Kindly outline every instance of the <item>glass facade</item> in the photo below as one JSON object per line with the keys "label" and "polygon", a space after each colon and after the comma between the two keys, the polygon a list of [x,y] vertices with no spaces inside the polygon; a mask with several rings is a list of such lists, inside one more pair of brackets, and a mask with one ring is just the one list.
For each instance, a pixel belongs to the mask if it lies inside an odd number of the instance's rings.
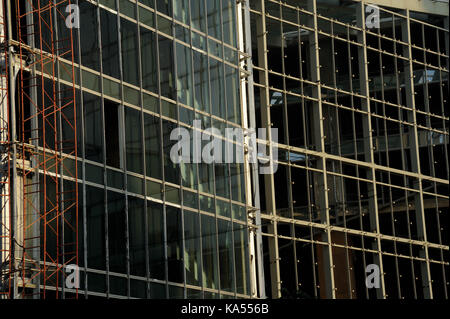
{"label": "glass facade", "polygon": [[[370,13],[363,1],[275,0],[79,0],[80,28],[73,31],[78,158],[70,158],[63,169],[71,171],[78,162],[78,250],[81,284],[79,298],[310,298],[448,298],[448,193],[449,175],[448,156],[449,125],[448,88],[448,17],[401,8],[378,7],[380,24],[376,29],[367,26]],[[170,156],[176,142],[170,137],[175,128],[186,128],[192,141],[197,132],[222,139],[223,149],[234,148],[243,158],[232,163],[175,163]],[[276,170],[273,174],[259,174],[249,162],[246,141],[225,139],[225,128],[278,128],[278,140],[258,138],[257,143],[277,149]],[[76,188],[70,175],[63,171],[61,190],[52,189],[52,178],[40,171],[39,179],[47,179],[46,199],[41,194],[40,205]],[[366,266],[373,264],[380,268],[380,288],[370,289],[366,284]],[[39,146],[54,149],[55,136],[44,135],[38,139]],[[71,79],[59,77],[61,92],[72,87]],[[51,86],[48,72],[35,69],[47,86]],[[58,246],[58,238],[47,237],[41,245]],[[67,59],[59,59],[58,66],[71,65]],[[54,26],[63,38],[65,26]],[[64,294],[70,297],[74,291],[65,289]],[[45,96],[37,87],[35,96]],[[26,142],[35,143],[25,133]],[[63,137],[68,129],[62,126]]]}

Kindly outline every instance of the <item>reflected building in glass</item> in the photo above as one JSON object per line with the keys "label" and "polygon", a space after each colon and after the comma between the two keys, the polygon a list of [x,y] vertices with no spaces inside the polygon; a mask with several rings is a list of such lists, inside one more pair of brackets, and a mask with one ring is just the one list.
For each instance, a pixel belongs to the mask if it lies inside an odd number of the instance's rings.
{"label": "reflected building in glass", "polygon": [[[395,8],[392,1],[374,0],[370,2],[345,0],[241,0],[78,0],[80,27],[72,29],[78,154],[66,167],[77,161],[78,179],[77,184],[62,171],[60,186],[63,192],[78,187],[78,265],[80,269],[79,298],[392,298],[448,299],[448,193],[449,175],[448,154],[449,126],[448,87],[448,1],[398,1]],[[214,127],[223,148],[236,150],[234,162],[173,163],[171,153],[178,140],[170,137],[175,128],[186,128],[194,140],[194,119],[201,122],[201,132]],[[277,136],[258,137],[257,143],[275,157],[274,174],[258,174],[263,161],[250,162],[249,138],[224,139],[226,129],[277,128]],[[29,287],[16,282],[15,294],[28,290],[40,295],[74,298],[74,289],[44,285],[38,275]],[[47,180],[47,198],[40,197],[41,204],[58,195],[50,177],[40,171],[39,180]],[[369,264],[379,270],[378,289],[365,284]],[[72,86],[71,78],[57,78],[62,92]],[[41,96],[39,88],[51,84],[45,71],[34,94]],[[54,28],[60,38],[67,36],[68,28],[60,24]],[[39,245],[59,245],[56,238],[49,237]],[[39,47],[35,37],[29,37],[29,45]],[[72,62],[60,59],[60,65]],[[210,141],[202,140],[202,148]]]}

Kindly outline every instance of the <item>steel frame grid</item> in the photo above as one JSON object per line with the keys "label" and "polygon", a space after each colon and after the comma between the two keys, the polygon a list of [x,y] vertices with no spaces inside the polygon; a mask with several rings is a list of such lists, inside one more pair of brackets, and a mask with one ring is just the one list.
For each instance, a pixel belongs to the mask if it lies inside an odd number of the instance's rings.
{"label": "steel frame grid", "polygon": [[[71,4],[71,0],[63,1],[22,1],[16,0],[16,13],[18,44],[18,54],[20,58],[19,84],[20,136],[19,144],[21,153],[20,167],[22,182],[22,211],[17,217],[22,226],[21,233],[21,255],[19,259],[20,279],[17,284],[22,289],[16,297],[27,298],[47,297],[47,287],[54,287],[56,299],[65,296],[65,270],[67,265],[72,264],[78,265],[78,211],[77,160],[73,171],[65,165],[65,160],[71,157],[77,158],[76,110],[74,77],[72,29],[68,28],[68,37],[60,39],[57,30],[66,24],[65,8]],[[59,78],[65,73],[72,81],[72,85],[68,89],[61,89]],[[66,190],[63,185],[63,174],[74,180],[74,190]],[[59,58],[64,58],[72,62],[68,69]],[[49,76],[50,88],[46,87],[44,73]],[[73,295],[78,299],[78,287],[72,290]],[[55,193],[53,198],[51,184],[53,184]],[[44,33],[49,36],[49,40],[44,38]],[[54,244],[49,239],[51,235],[54,239]],[[43,179],[39,178],[42,171]],[[27,56],[30,60],[24,61]]]}
{"label": "steel frame grid", "polygon": [[[369,183],[373,184],[372,190],[376,190],[377,186],[381,185],[381,182],[377,176],[376,173],[383,171],[388,172],[389,181],[382,183],[390,188],[392,186],[397,187],[401,187],[396,185],[391,185],[390,180],[390,173],[399,173],[403,178],[405,180],[410,176],[416,175],[417,180],[430,180],[442,182],[444,185],[448,185],[448,180],[436,178],[434,174],[431,176],[422,175],[420,171],[415,170],[412,172],[404,171],[400,171],[395,168],[382,165],[372,159],[368,161],[366,160],[362,162],[356,157],[351,159],[347,157],[340,157],[340,152],[338,155],[332,154],[322,151],[317,152],[306,149],[290,146],[280,144],[279,147],[284,149],[288,152],[292,150],[304,154],[311,154],[318,157],[318,159],[323,158],[331,159],[332,158],[338,160],[338,164],[342,166],[343,163],[351,163],[357,166],[361,165],[368,169],[373,173],[369,179]],[[352,97],[351,101],[352,107],[350,108],[341,104],[337,105],[337,102],[324,102],[321,104],[328,104],[332,106],[336,106],[336,113],[338,109],[348,109],[351,111],[353,116],[355,112],[357,112],[370,119],[370,117],[378,117],[386,122],[386,116],[381,116],[374,113],[370,109],[365,111],[354,108],[353,103],[353,97],[361,99],[361,98],[367,101],[367,105],[373,104],[374,102],[378,102],[384,104],[391,104],[399,109],[399,113],[402,108],[411,109],[410,103],[408,103],[408,107],[404,107],[400,105],[396,105],[383,100],[384,101],[378,101],[373,97],[368,95],[368,89],[366,94],[357,93],[350,89],[351,93],[349,92],[344,92]],[[308,15],[320,17],[320,19],[329,21],[333,23],[344,25],[348,30],[347,34],[352,29],[359,30],[361,33],[364,27],[360,21],[359,26],[354,26],[343,23],[331,18],[329,18],[322,16],[317,12],[312,10],[309,12],[305,11],[305,9],[297,7],[296,8],[289,4],[278,1],[270,0],[265,2],[269,2],[275,6],[279,5],[282,7],[280,10],[284,7],[289,7],[298,11],[296,12],[307,12]],[[251,13],[256,17],[256,24],[260,20],[264,20],[267,16],[273,21],[279,21],[279,23],[293,24],[292,21],[287,21],[282,18],[275,16],[264,10],[261,10],[261,6],[259,5],[259,1],[254,1],[255,4],[251,10]],[[299,224],[311,227],[313,224],[317,226],[321,224],[309,223],[297,220],[284,219],[279,216],[268,215],[273,214],[268,206],[268,212],[263,214],[263,219],[267,221],[263,224],[274,223],[282,221],[288,224],[294,223],[295,224]],[[382,256],[388,255],[381,247],[380,239],[386,237],[386,235],[382,234],[379,229],[379,221],[373,221],[372,225],[376,226],[378,230],[373,237],[377,243],[376,247],[378,248],[372,251],[376,254],[380,262]],[[335,96],[338,93],[344,93],[339,88],[334,88],[330,85],[311,83],[314,81],[301,78],[299,79],[295,79],[300,81],[302,88],[304,83],[312,84],[324,88],[328,88],[333,91]],[[268,86],[271,90],[279,92],[283,94],[291,93],[286,90],[286,88],[282,89],[270,87],[267,82],[263,81],[260,76],[260,83],[255,83],[255,87],[261,88],[262,91],[267,89]],[[341,169],[330,171],[326,168],[324,174],[333,176],[337,176],[337,175],[350,178],[356,178],[356,180],[360,180],[359,171],[358,169],[356,170],[357,176],[348,176],[342,172],[342,167]],[[302,241],[302,239],[297,237],[292,234],[291,237],[287,237],[279,235],[275,232],[271,231],[268,229],[269,231],[263,234],[263,235],[273,239],[280,238],[284,237],[293,240],[298,240]],[[380,54],[385,53],[381,48],[377,49],[363,45],[361,43],[353,43],[358,47],[360,52],[364,53],[369,49],[374,51]],[[363,231],[361,231],[339,227],[340,231],[344,233],[348,233],[347,232],[356,234],[361,235],[361,239],[370,234]],[[306,29],[314,33],[318,32],[322,36],[329,36],[333,38],[336,36],[327,34],[328,33],[318,29],[316,23],[314,28],[309,29],[309,25],[308,28],[301,24],[301,29]],[[430,276],[423,277],[426,283],[422,285],[427,289],[424,289],[425,295],[426,296],[430,297],[431,287],[431,280],[427,279]],[[261,72],[267,72],[267,66],[259,58],[259,66],[254,66],[254,70],[255,69]],[[256,37],[259,45],[261,38],[265,37],[266,32],[261,32],[261,28],[252,35]],[[400,241],[412,242],[411,239],[398,237],[393,236],[389,236],[394,243]],[[306,98],[310,100],[320,104],[320,99],[315,99],[312,97],[304,96],[301,94],[298,95],[301,99]],[[439,244],[435,244],[440,247],[441,257],[443,253],[448,253],[448,246],[443,246]],[[276,286],[279,280],[279,277],[275,278],[272,275],[271,283],[272,281],[272,287]],[[411,128],[420,127],[414,118],[411,122]],[[394,40],[394,41],[403,43],[407,46],[413,46],[410,42],[402,40]],[[378,298],[385,298],[390,297],[383,291],[379,294]],[[438,264],[442,264],[442,268],[449,265],[444,261],[445,259],[441,258],[442,261],[438,262]],[[366,154],[373,154],[376,152],[372,145],[369,150]],[[360,67],[366,63],[367,59],[361,59],[358,63]],[[428,257],[425,256],[425,258],[418,258],[427,264],[430,262]],[[441,64],[439,63],[438,71],[445,72],[449,71],[445,68],[441,68]],[[402,61],[411,61],[411,58],[398,56]],[[396,258],[406,258],[396,252],[392,255]],[[423,214],[418,221],[420,225],[424,226]],[[439,55],[444,58],[448,59],[448,54],[441,53],[439,50]],[[444,116],[437,115],[434,117],[442,118],[443,122],[449,119]],[[410,186],[405,182],[402,188],[406,191]],[[273,263],[279,263],[278,258],[271,260],[272,267],[274,266]],[[426,242],[425,246],[431,247],[436,245],[430,242]],[[364,78],[368,79],[370,82],[370,78],[361,75],[361,80],[365,84]],[[286,79],[290,76],[287,74],[279,74],[284,78],[282,79]],[[328,245],[337,246],[343,246],[335,243],[328,243]],[[360,16],[364,19],[365,15],[363,11],[360,12],[362,13],[357,15]],[[296,166],[295,164],[288,162],[288,167],[292,167]],[[422,194],[425,192],[419,190],[418,196],[422,198]],[[448,132],[444,131],[439,131],[440,133],[448,136]],[[272,70],[268,70],[270,74],[276,74],[277,72]],[[263,125],[271,125],[270,121],[265,123],[263,118]],[[435,192],[437,194],[429,194],[437,197],[435,198],[442,197]],[[364,244],[364,240],[362,243],[362,251],[365,251]],[[365,30],[363,35],[371,33],[369,32],[371,31]],[[346,39],[349,47],[351,43],[350,39]],[[346,249],[350,248],[347,244],[342,247]],[[275,8],[273,12],[278,12],[281,16],[281,11],[277,11]],[[266,52],[267,49],[265,45],[262,51]],[[337,228],[331,225],[329,230]],[[420,239],[418,244],[422,245],[424,244]],[[258,140],[258,143],[262,143],[267,144],[263,141]],[[432,128],[426,127],[427,130],[435,130]],[[370,125],[372,121],[364,121]],[[410,78],[412,78],[412,72],[407,72],[410,74]],[[404,123],[402,121],[398,121],[399,125]],[[373,200],[374,196],[372,196],[372,203],[377,202]],[[379,210],[375,207],[374,212],[376,212]],[[429,51],[424,49],[424,54]],[[314,5],[315,1],[308,1],[314,3],[310,5]],[[297,23],[298,27],[300,29],[300,23]],[[384,37],[380,33],[379,38]],[[387,10],[384,10],[390,13],[395,14]],[[448,33],[448,30],[443,29],[444,31]],[[354,118],[353,120],[353,126],[355,125]],[[309,168],[305,168],[309,171],[312,170]],[[425,270],[425,274],[430,272]],[[257,51],[261,52],[260,47]],[[360,183],[358,183],[358,188],[359,190]],[[442,29],[443,28],[435,27],[438,29]],[[420,209],[419,208],[419,212],[424,210]],[[310,241],[308,242],[314,243],[314,241]],[[445,291],[445,299],[447,295]],[[362,73],[367,74],[367,71]],[[292,93],[292,95],[298,96],[297,95]],[[265,102],[262,102],[263,107]],[[382,275],[383,278],[383,271],[381,271]],[[423,63],[424,66],[428,64]],[[316,73],[320,74],[318,70]],[[344,227],[345,225],[345,219],[344,221]],[[410,235],[409,238],[413,238]],[[366,296],[368,299],[369,295]],[[356,138],[354,142],[356,143]],[[444,198],[446,196],[441,196]],[[373,215],[378,215],[378,213]],[[412,257],[412,252],[410,254]],[[333,82],[336,83],[336,80]],[[287,123],[284,124],[287,126]],[[320,135],[323,136],[323,133]],[[351,71],[351,64],[350,69]],[[274,295],[271,296],[275,297]],[[447,23],[448,26],[448,20]],[[334,62],[334,56],[333,59]],[[397,77],[398,80],[398,74]],[[267,184],[266,187],[267,190]],[[366,291],[367,294],[367,288]]]}

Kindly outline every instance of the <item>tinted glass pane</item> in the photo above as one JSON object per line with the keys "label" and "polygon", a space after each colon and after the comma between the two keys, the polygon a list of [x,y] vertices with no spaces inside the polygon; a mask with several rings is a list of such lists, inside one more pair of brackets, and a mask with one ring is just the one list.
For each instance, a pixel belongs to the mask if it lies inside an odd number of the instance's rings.
{"label": "tinted glass pane", "polygon": [[115,167],[120,168],[121,164],[121,151],[119,133],[119,105],[115,103],[105,99],[104,101],[105,117],[105,136],[107,137],[106,150],[106,164]]}
{"label": "tinted glass pane", "polygon": [[237,293],[248,294],[249,292],[249,285],[248,252],[248,246],[247,234],[245,225],[238,224],[234,224],[234,248],[236,271],[236,283]]}
{"label": "tinted glass pane", "polygon": [[154,92],[157,92],[158,88],[157,79],[157,55],[155,35],[153,31],[148,30],[144,28],[140,28],[141,36],[141,46],[142,68],[142,85],[144,89]]}
{"label": "tinted glass pane", "polygon": [[87,266],[94,269],[105,270],[106,268],[105,233],[105,222],[104,199],[104,190],[90,186],[86,186],[86,203],[87,249],[88,257]]}
{"label": "tinted glass pane", "polygon": [[218,288],[218,280],[217,257],[216,226],[215,222],[215,218],[207,215],[202,215],[201,219],[202,235],[202,242],[203,264],[203,286],[210,288]]}
{"label": "tinted glass pane", "polygon": [[222,32],[221,13],[220,0],[209,0],[208,2],[207,0],[208,22],[208,35],[221,40],[222,36]]}
{"label": "tinted glass pane", "polygon": [[145,145],[146,174],[149,176],[160,179],[162,178],[162,173],[160,141],[160,123],[158,118],[148,114],[144,114]]}
{"label": "tinted glass pane", "polygon": [[[156,0],[157,10],[160,12],[170,16],[172,15],[172,0]],[[179,0],[174,0],[177,1]]]}
{"label": "tinted glass pane", "polygon": [[102,141],[103,137],[102,118],[101,107],[101,98],[97,96],[84,92],[83,93],[84,118],[85,132],[85,158],[89,160],[96,161],[102,163],[103,161],[103,145]]}
{"label": "tinted glass pane", "polygon": [[119,67],[119,56],[118,35],[117,20],[117,16],[105,10],[100,9],[101,27],[102,55],[102,62],[103,72],[106,74],[116,78],[120,78]]}
{"label": "tinted glass pane", "polygon": [[127,170],[139,173],[143,173],[142,152],[142,140],[141,121],[140,112],[134,109],[129,108],[125,106],[125,120],[126,132],[125,136],[126,138]]}
{"label": "tinted glass pane", "polygon": [[205,8],[204,1],[192,0],[191,1],[191,12],[192,26],[195,28],[204,32],[206,31],[205,14]]}
{"label": "tinted glass pane", "polygon": [[159,279],[163,280],[165,276],[165,267],[164,244],[164,221],[163,214],[162,205],[157,203],[147,201],[148,230],[149,263],[150,271],[150,277],[155,279]]}
{"label": "tinted glass pane", "polygon": [[178,142],[174,140],[170,140],[170,135],[173,129],[174,129],[178,126],[175,123],[164,120],[162,121],[163,129],[163,144],[164,166],[165,180],[172,183],[178,184],[180,183],[179,178],[180,177],[179,172],[179,165],[173,162],[170,157],[171,148]]}
{"label": "tinted glass pane", "polygon": [[235,14],[236,6],[236,1],[232,0],[222,0],[223,12],[223,19],[224,37],[224,41],[229,44],[233,46],[237,46],[236,39],[236,12]]}
{"label": "tinted glass pane", "polygon": [[81,38],[81,60],[83,65],[98,71],[100,70],[100,66],[99,61],[100,59],[98,37],[97,11],[96,7],[88,2],[81,2],[79,6],[80,8],[80,28]]}
{"label": "tinted glass pane", "polygon": [[109,270],[113,272],[126,273],[126,236],[125,238],[126,228],[125,203],[125,195],[109,191],[107,199],[108,203],[108,237],[109,259]]}
{"label": "tinted glass pane", "polygon": [[226,68],[226,88],[227,96],[226,94],[227,102],[227,117],[230,122],[240,123],[240,116],[239,93],[239,82],[237,69],[234,68],[227,65]]}
{"label": "tinted glass pane", "polygon": [[207,56],[197,51],[193,51],[194,65],[194,77],[195,93],[194,108],[205,111],[210,113],[209,102],[209,92],[208,67],[208,63]]}
{"label": "tinted glass pane", "polygon": [[174,18],[186,24],[189,24],[189,0],[177,0],[173,2],[174,8]]}
{"label": "tinted glass pane", "polygon": [[218,228],[219,256],[220,280],[221,290],[230,291],[234,290],[233,258],[232,227],[232,222],[218,219]]}
{"label": "tinted glass pane", "polygon": [[121,40],[123,75],[124,81],[135,85],[139,85],[138,55],[137,25],[134,23],[122,18],[121,21],[121,34],[122,38]]}
{"label": "tinted glass pane", "polygon": [[160,74],[160,81],[161,95],[170,98],[174,99],[175,97],[174,90],[175,92],[175,82],[173,66],[174,66],[173,47],[173,43],[170,39],[163,37],[159,37],[159,52]]}
{"label": "tinted glass pane", "polygon": [[177,94],[179,102],[191,106],[193,105],[193,82],[191,66],[192,65],[191,60],[191,50],[187,47],[181,44],[177,44],[176,50],[177,64]]}
{"label": "tinted glass pane", "polygon": [[184,213],[184,225],[185,247],[185,251],[184,258],[185,262],[186,280],[187,284],[196,285],[201,286],[201,261],[200,238],[199,217],[198,213],[186,211]]}
{"label": "tinted glass pane", "polygon": [[129,201],[128,217],[129,219],[129,238],[130,242],[129,246],[130,252],[130,273],[133,275],[142,276],[146,276],[146,271],[145,240],[145,205],[145,201],[137,198],[132,197],[128,197]]}
{"label": "tinted glass pane", "polygon": [[183,257],[182,234],[182,230],[181,213],[179,209],[167,206],[166,209],[167,240],[167,250],[168,272],[168,280],[174,282],[183,282]]}
{"label": "tinted glass pane", "polygon": [[215,93],[211,95],[211,99],[212,107],[211,113],[222,118],[225,118],[225,99],[224,84],[224,80],[223,75],[224,75],[222,63],[214,59],[210,59],[210,70],[211,92]]}

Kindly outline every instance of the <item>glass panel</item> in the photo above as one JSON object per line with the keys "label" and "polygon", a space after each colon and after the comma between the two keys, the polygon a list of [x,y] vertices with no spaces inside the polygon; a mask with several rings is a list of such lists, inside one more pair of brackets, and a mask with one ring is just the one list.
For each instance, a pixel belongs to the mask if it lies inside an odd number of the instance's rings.
{"label": "glass panel", "polygon": [[100,65],[99,61],[100,59],[98,37],[97,11],[95,6],[88,2],[81,2],[79,6],[80,8],[80,34],[82,34],[81,39],[80,45],[81,49],[81,63],[85,66],[93,69],[100,72]]}
{"label": "glass panel", "polygon": [[225,119],[225,102],[224,81],[223,74],[224,76],[223,66],[220,62],[216,60],[211,58],[210,61],[210,72],[211,88],[211,92],[214,92],[211,97],[212,105],[212,114]]}
{"label": "glass panel", "polygon": [[234,291],[233,258],[233,254],[232,231],[231,227],[232,223],[229,221],[218,219],[218,232],[219,236],[218,240],[219,244],[220,286],[221,290],[230,291]]}
{"label": "glass panel", "polygon": [[193,285],[201,286],[201,263],[201,259],[200,240],[199,236],[200,232],[199,222],[199,217],[198,213],[186,211],[184,213],[184,225],[185,247],[185,251],[184,255],[186,276],[186,283]]}
{"label": "glass panel", "polygon": [[191,0],[191,13],[192,27],[204,32],[206,32],[205,12],[205,8],[204,1],[195,0]]}
{"label": "glass panel", "polygon": [[145,217],[144,212],[145,204],[144,200],[136,198],[130,196],[128,197],[129,203],[128,215],[129,221],[129,236],[130,244],[129,242],[130,254],[130,274],[140,276],[146,276],[146,267],[145,244]]}
{"label": "glass panel", "polygon": [[130,193],[141,194],[139,195],[144,195],[144,181],[142,178],[127,174],[127,189]]}
{"label": "glass panel", "polygon": [[122,37],[121,41],[122,47],[122,57],[123,77],[124,81],[135,85],[139,85],[138,55],[137,25],[127,20],[122,18],[121,21],[121,33]]}
{"label": "glass panel", "polygon": [[220,0],[208,0],[207,3],[208,31],[208,35],[220,40],[222,40],[222,30]]}
{"label": "glass panel", "polygon": [[120,13],[121,13],[134,19],[136,19],[135,4],[131,2],[128,0],[120,0],[119,5],[120,9]]}
{"label": "glass panel", "polygon": [[139,7],[139,21],[151,27],[154,27],[154,17],[153,12],[150,11],[141,7]]}
{"label": "glass panel", "polygon": [[193,89],[193,82],[191,66],[192,65],[191,60],[191,50],[187,47],[181,44],[177,43],[176,53],[177,59],[177,90],[178,102],[191,106],[193,105],[193,95],[192,97]]}
{"label": "glass panel", "polygon": [[140,28],[141,44],[142,70],[142,87],[147,90],[157,93],[158,92],[157,71],[157,54],[155,36],[154,32],[144,28]]}
{"label": "glass panel", "polygon": [[174,129],[178,126],[175,123],[164,120],[162,121],[163,129],[163,144],[164,166],[165,180],[175,184],[179,184],[180,182],[179,177],[180,179],[179,171],[178,169],[179,165],[173,162],[170,157],[170,153],[171,149],[178,141],[170,140],[170,135],[173,129]]}
{"label": "glass panel", "polygon": [[127,292],[128,282],[127,278],[111,276],[109,278],[109,290],[110,294],[118,295],[123,296],[127,296]]}
{"label": "glass panel", "polygon": [[119,66],[120,66],[119,61],[118,33],[117,20],[117,16],[103,9],[100,9],[101,27],[102,55],[102,61],[103,73],[116,78],[120,79]]}
{"label": "glass panel", "polygon": [[147,196],[152,197],[158,199],[162,199],[162,187],[160,183],[158,183],[151,181],[147,180]]}
{"label": "glass panel", "polygon": [[150,277],[155,279],[165,280],[165,266],[164,243],[164,222],[162,206],[161,204],[148,201],[147,202],[148,230],[149,263],[150,273]]}
{"label": "glass panel", "polygon": [[248,266],[249,262],[248,257],[248,241],[247,237],[246,226],[244,225],[233,223],[234,237],[234,248],[236,271],[236,285],[237,293],[245,294],[249,294],[249,270]]}
{"label": "glass panel", "polygon": [[125,202],[125,196],[116,192],[108,191],[108,195],[107,199],[108,205],[108,237],[109,259],[109,270],[113,272],[126,273],[127,269],[126,264],[127,264],[126,257],[126,235],[125,237],[126,229]]}
{"label": "glass panel", "polygon": [[125,122],[126,130],[125,134],[126,140],[126,150],[127,170],[132,171],[138,173],[143,173],[142,152],[142,140],[141,121],[140,112],[136,110],[131,108],[125,107]]}
{"label": "glass panel", "polygon": [[226,79],[227,101],[227,117],[229,121],[240,124],[240,109],[239,100],[240,102],[239,93],[239,82],[237,69],[226,65]]}
{"label": "glass panel", "polygon": [[[156,9],[160,12],[170,16],[172,15],[172,0],[156,0],[156,5],[157,5]],[[177,1],[179,0],[175,0]]]}
{"label": "glass panel", "polygon": [[119,132],[120,132],[119,125],[119,105],[111,101],[104,99],[105,129],[105,136],[107,137],[106,150],[106,164],[117,168],[121,168],[121,152]]}
{"label": "glass panel", "polygon": [[207,215],[201,215],[202,239],[203,266],[203,283],[204,287],[216,289],[218,288],[217,249],[216,226],[215,222],[215,218]]}
{"label": "glass panel", "polygon": [[235,47],[237,46],[236,39],[236,5],[236,1],[232,0],[222,0],[223,12],[223,22],[224,38],[224,42],[225,42]]}
{"label": "glass panel", "polygon": [[159,118],[144,113],[145,154],[146,168],[146,175],[152,177],[159,179],[162,179],[161,151],[160,138],[160,125]]}
{"label": "glass panel", "polygon": [[208,63],[207,56],[197,51],[193,51],[194,65],[194,75],[195,95],[194,106],[195,108],[203,111],[210,112],[209,103],[209,92],[208,67]]}
{"label": "glass panel", "polygon": [[189,0],[177,0],[175,1],[174,2],[174,18],[184,23],[185,24],[189,24]]}
{"label": "glass panel", "polygon": [[130,280],[130,296],[133,297],[143,299],[147,298],[147,282],[138,280]]}
{"label": "glass panel", "polygon": [[94,269],[106,270],[106,257],[105,234],[105,221],[104,198],[104,193],[103,189],[89,186],[86,186],[86,203],[87,249],[87,267]]}
{"label": "glass panel", "polygon": [[85,158],[89,160],[95,161],[101,163],[103,162],[103,141],[102,143],[103,135],[102,123],[101,102],[101,98],[97,96],[84,92],[83,93],[83,97],[85,132]]}
{"label": "glass panel", "polygon": [[169,39],[162,36],[158,37],[159,41],[159,50],[160,72],[160,81],[161,95],[175,100],[175,93],[174,95],[175,87],[175,82],[173,66],[174,66],[173,47],[173,42]]}
{"label": "glass panel", "polygon": [[168,280],[173,282],[177,282],[179,283],[183,282],[183,263],[182,226],[181,213],[179,209],[172,207],[166,206],[166,214],[167,236],[167,250],[168,272]]}
{"label": "glass panel", "polygon": [[154,8],[154,0],[137,0],[141,3],[151,8]]}

